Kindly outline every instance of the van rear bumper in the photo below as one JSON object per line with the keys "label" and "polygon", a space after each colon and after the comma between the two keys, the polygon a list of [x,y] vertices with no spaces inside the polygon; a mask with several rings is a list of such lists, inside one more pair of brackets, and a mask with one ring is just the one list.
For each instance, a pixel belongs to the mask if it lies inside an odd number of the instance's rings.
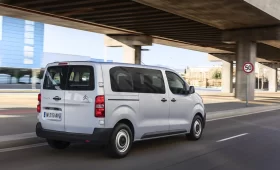
{"label": "van rear bumper", "polygon": [[41,124],[39,121],[36,126],[36,135],[39,137],[47,139],[57,140],[71,142],[84,142],[86,141],[91,143],[100,144],[108,144],[109,140],[110,140],[111,134],[113,130],[112,128],[95,128],[92,134],[82,134],[63,132],[55,131],[44,129],[43,129]]}

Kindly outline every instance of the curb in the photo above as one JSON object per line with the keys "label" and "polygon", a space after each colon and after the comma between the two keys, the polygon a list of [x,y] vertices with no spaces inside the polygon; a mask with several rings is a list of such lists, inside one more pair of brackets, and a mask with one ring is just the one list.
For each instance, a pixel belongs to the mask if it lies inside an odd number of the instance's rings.
{"label": "curb", "polygon": [[0,93],[38,93],[40,90],[41,89],[0,89]]}
{"label": "curb", "polygon": [[280,109],[280,105],[272,105],[268,106],[260,106],[245,108],[230,110],[222,111],[212,112],[208,112],[207,115],[207,121],[212,121],[221,119],[225,119],[235,117],[248,115],[253,114],[261,113],[271,111],[278,110]]}

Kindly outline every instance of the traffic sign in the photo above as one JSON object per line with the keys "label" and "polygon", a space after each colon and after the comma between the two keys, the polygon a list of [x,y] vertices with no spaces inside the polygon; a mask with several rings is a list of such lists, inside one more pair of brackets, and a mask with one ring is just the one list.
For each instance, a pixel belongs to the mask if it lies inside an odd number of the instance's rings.
{"label": "traffic sign", "polygon": [[248,74],[253,72],[254,70],[254,65],[253,64],[249,62],[245,62],[243,66],[243,71]]}
{"label": "traffic sign", "polygon": [[248,107],[248,84],[250,84],[249,74],[253,72],[254,70],[254,66],[253,64],[249,62],[245,62],[243,66],[243,70],[246,74],[247,73],[246,79],[247,77],[246,90],[246,107]]}

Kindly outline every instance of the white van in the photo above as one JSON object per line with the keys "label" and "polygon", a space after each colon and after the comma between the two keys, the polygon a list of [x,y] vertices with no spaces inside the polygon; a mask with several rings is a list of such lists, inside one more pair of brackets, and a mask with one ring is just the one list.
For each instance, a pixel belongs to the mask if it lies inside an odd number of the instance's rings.
{"label": "white van", "polygon": [[178,135],[186,135],[189,139],[196,140],[200,139],[205,125],[206,115],[202,98],[194,92],[194,87],[189,85],[175,72],[166,68],[139,65],[112,63],[82,62],[63,62],[48,64],[44,75],[40,93],[38,96],[39,103],[37,107],[39,121],[36,126],[36,132],[39,137],[46,138],[48,143],[52,148],[61,149],[67,148],[71,142],[76,142],[93,143],[106,145],[110,154],[116,157],[122,157],[126,156],[131,148],[133,142],[137,141],[157,138]]}

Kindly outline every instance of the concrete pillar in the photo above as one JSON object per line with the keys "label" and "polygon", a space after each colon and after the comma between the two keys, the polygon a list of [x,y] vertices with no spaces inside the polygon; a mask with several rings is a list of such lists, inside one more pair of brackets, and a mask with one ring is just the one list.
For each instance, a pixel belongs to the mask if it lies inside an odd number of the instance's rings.
{"label": "concrete pillar", "polygon": [[144,35],[106,35],[105,38],[105,46],[110,47],[123,47],[124,49],[124,56],[123,61],[124,63],[137,64],[141,64],[141,46],[151,46],[153,42],[153,41],[152,37]]}
{"label": "concrete pillar", "polygon": [[[244,40],[241,40],[237,41],[237,47],[236,66],[236,80],[235,97],[241,100],[246,100],[246,87],[247,87],[248,95],[248,100],[250,101],[254,100],[255,86],[255,71],[254,71],[248,75],[243,71],[243,64],[246,62],[250,62],[254,64],[255,66],[256,56],[256,43],[251,41]],[[247,75],[248,77],[248,86],[245,85],[247,85]]]}
{"label": "concrete pillar", "polygon": [[124,63],[137,64],[141,64],[141,46],[131,46],[123,45],[124,53],[124,57],[123,59]]}
{"label": "concrete pillar", "polygon": [[36,89],[36,82],[37,84],[36,79],[40,73],[40,69],[32,69],[32,75],[31,79],[32,89]]}
{"label": "concrete pillar", "polygon": [[228,62],[223,60],[222,63],[222,92],[227,93],[233,93],[233,61]]}
{"label": "concrete pillar", "polygon": [[273,68],[270,68],[269,73],[268,79],[269,81],[269,91],[272,92],[277,92],[277,85],[278,87],[277,78],[277,69]]}
{"label": "concrete pillar", "polygon": [[16,82],[18,85],[20,77],[19,74],[19,69],[14,69],[14,72],[12,77],[15,77],[16,78]]}

